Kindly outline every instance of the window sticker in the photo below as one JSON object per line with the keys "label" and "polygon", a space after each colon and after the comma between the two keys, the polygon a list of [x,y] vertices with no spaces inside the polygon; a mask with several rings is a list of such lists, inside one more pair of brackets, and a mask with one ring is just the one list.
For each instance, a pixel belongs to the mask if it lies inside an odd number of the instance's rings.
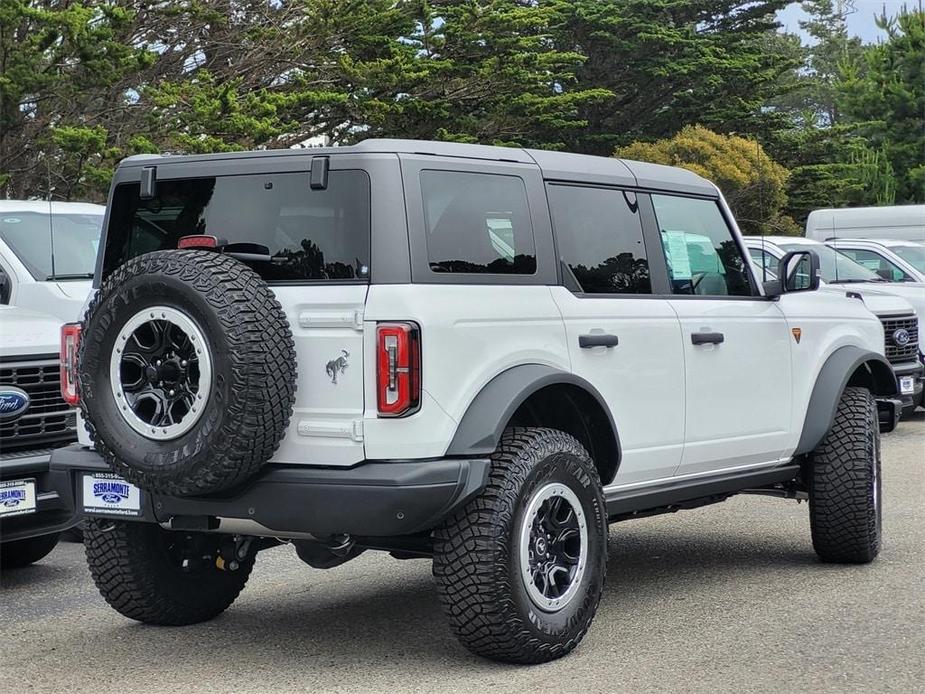
{"label": "window sticker", "polygon": [[684,231],[670,230],[664,230],[663,232],[666,242],[666,249],[668,253],[668,259],[671,266],[672,279],[676,280],[688,280],[692,279],[692,273],[688,249],[686,241],[686,235]]}

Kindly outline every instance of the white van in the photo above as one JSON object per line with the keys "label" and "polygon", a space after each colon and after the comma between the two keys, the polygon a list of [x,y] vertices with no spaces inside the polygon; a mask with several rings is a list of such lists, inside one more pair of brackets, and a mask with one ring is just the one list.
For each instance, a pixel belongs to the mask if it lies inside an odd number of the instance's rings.
{"label": "white van", "polygon": [[808,215],[805,233],[806,238],[824,242],[839,238],[872,239],[890,239],[925,242],[925,205],[902,205],[904,206],[864,207],[814,210]]}

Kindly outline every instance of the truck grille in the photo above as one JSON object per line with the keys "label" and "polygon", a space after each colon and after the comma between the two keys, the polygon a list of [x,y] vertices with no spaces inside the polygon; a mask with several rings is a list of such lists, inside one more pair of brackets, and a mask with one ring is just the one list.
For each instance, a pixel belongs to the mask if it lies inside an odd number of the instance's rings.
{"label": "truck grille", "polygon": [[[914,316],[905,316],[896,318],[882,318],[885,335],[885,355],[888,361],[894,364],[914,362],[918,360],[918,319]],[[908,333],[909,339],[905,345],[897,344],[896,333],[903,330]]]}
{"label": "truck grille", "polygon": [[63,399],[60,393],[59,376],[59,361],[56,354],[25,360],[6,360],[0,364],[0,385],[20,388],[29,395],[30,403],[24,414],[12,421],[0,422],[0,453],[3,457],[14,452],[46,448],[76,440],[76,413]]}

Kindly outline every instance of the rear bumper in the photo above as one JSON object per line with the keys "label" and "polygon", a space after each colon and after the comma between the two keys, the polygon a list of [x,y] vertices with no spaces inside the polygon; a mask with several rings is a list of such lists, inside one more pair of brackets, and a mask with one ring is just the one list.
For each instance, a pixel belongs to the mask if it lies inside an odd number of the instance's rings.
{"label": "rear bumper", "polygon": [[381,537],[405,535],[431,529],[479,492],[487,482],[489,467],[488,459],[449,459],[418,461],[368,462],[346,469],[270,464],[239,490],[219,495],[181,498],[141,492],[139,516],[110,515],[97,510],[91,512],[83,508],[82,477],[84,473],[108,472],[109,468],[93,450],[76,444],[53,452],[51,467],[59,492],[69,498],[77,520],[82,517],[106,517],[160,523],[191,530],[224,530],[244,534],[297,537],[302,534],[318,536],[344,533],[358,536]]}
{"label": "rear bumper", "polygon": [[76,524],[72,495],[66,491],[62,492],[49,469],[50,450],[34,454],[29,454],[13,457],[0,458],[0,481],[5,482],[24,480],[35,480],[36,504],[35,511],[6,517],[0,516],[0,540],[5,542],[30,538],[64,531]]}

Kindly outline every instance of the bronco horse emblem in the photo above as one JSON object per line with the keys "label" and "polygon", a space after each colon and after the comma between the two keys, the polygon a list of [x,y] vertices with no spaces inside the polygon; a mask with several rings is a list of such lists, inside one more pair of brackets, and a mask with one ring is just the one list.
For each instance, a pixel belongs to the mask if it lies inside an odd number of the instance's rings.
{"label": "bronco horse emblem", "polygon": [[341,349],[342,354],[343,355],[326,363],[326,373],[331,379],[333,384],[337,384],[337,376],[339,372],[342,373],[347,369],[349,365],[347,359],[350,355],[348,351]]}

